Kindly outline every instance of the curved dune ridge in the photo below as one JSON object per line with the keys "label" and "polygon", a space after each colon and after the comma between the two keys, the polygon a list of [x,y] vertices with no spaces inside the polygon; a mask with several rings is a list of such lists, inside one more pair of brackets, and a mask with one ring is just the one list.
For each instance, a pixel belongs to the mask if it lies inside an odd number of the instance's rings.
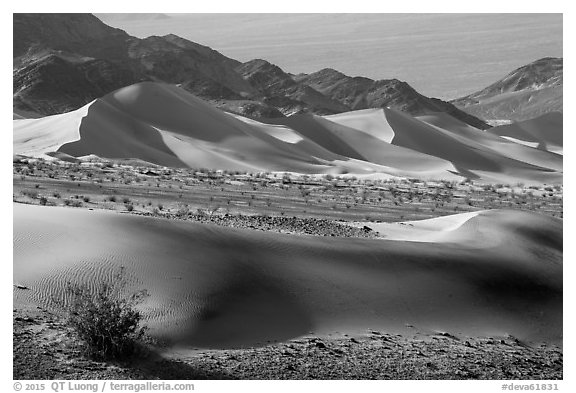
{"label": "curved dune ridge", "polygon": [[[538,144],[532,148],[526,146],[531,146],[522,140],[521,143],[515,143],[507,137],[500,137],[492,132],[478,132],[478,130],[444,113],[438,113],[434,115],[420,116],[417,118],[431,125],[438,129],[449,132],[455,138],[461,141],[462,143],[477,149],[484,149],[510,159],[545,168],[549,168],[561,172],[563,167],[563,156],[555,154],[535,148]],[[545,129],[545,124],[541,126]]]}
{"label": "curved dune ridge", "polygon": [[87,115],[90,104],[75,111],[46,117],[40,120],[36,119],[19,119],[14,121],[13,146],[15,154],[23,154],[34,156],[57,151],[65,144],[75,141],[80,140],[79,128],[81,127],[82,121]]}
{"label": "curved dune ridge", "polygon": [[[376,231],[387,240],[396,240],[416,242],[455,242],[455,237],[459,235],[456,231],[460,230],[464,224],[482,212],[468,212],[447,216],[422,220],[405,222],[383,223],[364,222],[352,223],[350,225],[363,227],[367,226]],[[480,243],[485,244],[486,238],[473,238],[474,244]],[[471,245],[470,241],[467,245]]]}
{"label": "curved dune ridge", "polygon": [[[363,110],[322,117],[314,115],[296,115],[286,118],[257,121],[221,111],[176,86],[151,82],[143,82],[116,91],[74,112],[37,119],[14,120],[14,153],[23,155],[55,157],[54,151],[75,157],[95,155],[107,158],[138,159],[165,166],[255,171],[283,171],[313,174],[389,175],[427,179],[458,179],[464,177],[494,180],[500,179],[542,183],[562,182],[562,157],[546,149],[527,146],[528,142],[515,143],[516,134],[499,136],[467,126],[444,113],[417,118],[388,108]],[[535,122],[530,128],[531,135],[537,132],[545,134],[546,122]],[[555,144],[550,150],[559,149]]]}
{"label": "curved dune ridge", "polygon": [[120,266],[125,267],[129,284],[127,290],[147,289],[151,296],[140,306],[152,335],[183,347],[229,348],[264,344],[268,341],[284,340],[306,334],[356,333],[369,328],[392,332],[405,332],[409,324],[423,331],[442,331],[473,336],[510,335],[534,342],[560,342],[562,337],[562,221],[534,213],[500,210],[429,220],[415,229],[415,240],[419,237],[418,231],[440,232],[440,239],[427,238],[427,242],[412,241],[406,231],[402,240],[335,238],[287,235],[99,211],[14,204],[14,282],[26,286],[30,290],[15,290],[15,303],[51,305],[51,299],[61,297],[66,281],[93,283],[110,279]]}
{"label": "curved dune ridge", "polygon": [[499,126],[488,130],[489,133],[502,137],[514,142],[529,146],[536,146],[539,150],[548,151],[559,154],[563,154],[563,114],[560,112],[551,112],[533,119],[507,125]]}

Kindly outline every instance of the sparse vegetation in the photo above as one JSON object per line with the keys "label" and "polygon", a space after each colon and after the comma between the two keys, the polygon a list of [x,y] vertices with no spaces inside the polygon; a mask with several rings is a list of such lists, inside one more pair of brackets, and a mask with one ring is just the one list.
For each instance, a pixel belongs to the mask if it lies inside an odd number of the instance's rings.
{"label": "sparse vegetation", "polygon": [[[224,214],[264,215],[352,221],[362,221],[368,214],[374,221],[390,222],[399,221],[401,216],[406,220],[419,220],[463,212],[499,208],[528,210],[563,218],[563,185],[477,184],[473,182],[439,181],[424,181],[400,178],[383,180],[356,179],[349,176],[315,176],[284,173],[243,173],[236,171],[216,171],[179,168],[168,169],[151,166],[135,166],[105,162],[86,162],[81,165],[58,161],[42,162],[24,158],[13,164],[14,201],[41,204],[39,190],[46,190],[45,195],[53,195],[55,199],[48,198],[47,205],[63,205],[81,207],[75,202],[83,202],[85,207],[107,209],[119,208],[111,205],[120,202],[124,211],[127,200],[133,207],[132,213],[196,220],[200,217],[194,214],[185,215],[181,207],[187,205],[192,213],[199,208],[207,211],[217,203],[225,206],[214,217]],[[81,179],[83,194],[77,196],[77,183]],[[70,181],[69,174],[73,174],[76,181]],[[28,175],[23,179],[19,176],[24,173]]]}

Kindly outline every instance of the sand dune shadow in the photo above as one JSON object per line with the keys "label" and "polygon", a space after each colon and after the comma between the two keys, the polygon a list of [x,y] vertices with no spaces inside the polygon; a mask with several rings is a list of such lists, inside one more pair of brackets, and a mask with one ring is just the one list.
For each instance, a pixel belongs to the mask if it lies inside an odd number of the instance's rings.
{"label": "sand dune shadow", "polygon": [[181,336],[177,344],[196,346],[206,348],[237,348],[264,345],[268,343],[282,341],[306,334],[310,331],[313,325],[308,312],[286,291],[271,279],[256,270],[244,264],[234,268],[235,274],[231,275],[227,281],[216,290],[207,295],[198,313],[192,317],[191,329]]}

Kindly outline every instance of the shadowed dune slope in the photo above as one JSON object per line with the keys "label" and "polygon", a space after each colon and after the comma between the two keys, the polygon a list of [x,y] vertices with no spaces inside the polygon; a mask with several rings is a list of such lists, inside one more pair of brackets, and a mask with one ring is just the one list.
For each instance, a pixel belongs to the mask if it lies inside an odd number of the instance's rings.
{"label": "shadowed dune slope", "polygon": [[562,155],[563,147],[563,114],[560,112],[551,112],[533,119],[502,126],[495,127],[488,130],[489,133],[503,137],[507,137],[519,143],[532,144],[536,145],[541,150],[556,152]]}
{"label": "shadowed dune slope", "polygon": [[314,332],[318,334],[357,332],[370,328],[393,332],[404,332],[408,323],[419,329],[483,336],[511,334],[521,339],[559,343],[562,336],[562,221],[532,213],[498,210],[452,219],[429,220],[419,230],[442,232],[441,239],[411,241],[408,233],[403,240],[375,240],[287,235],[120,214],[112,212],[14,204],[14,283],[27,286],[28,290],[15,290],[15,303],[50,305],[52,297],[61,297],[67,280],[94,285],[101,280],[110,280],[119,266],[125,266],[130,289],[147,289],[151,295],[141,306],[152,335],[182,346],[225,348],[264,344],[269,340],[283,340]]}
{"label": "shadowed dune slope", "polygon": [[392,144],[401,146],[444,159],[453,163],[460,173],[469,174],[471,178],[482,178],[484,173],[489,173],[488,178],[508,178],[529,179],[535,181],[550,182],[561,181],[561,172],[550,167],[557,167],[561,158],[555,154],[551,154],[543,160],[549,167],[543,167],[531,162],[530,154],[536,154],[531,151],[519,154],[514,159],[502,154],[502,149],[494,147],[495,141],[490,141],[482,131],[458,126],[453,130],[454,122],[445,120],[440,122],[444,124],[449,123],[453,124],[446,129],[424,122],[398,111],[390,109],[385,109],[386,119],[395,131]]}
{"label": "shadowed dune slope", "polygon": [[360,131],[342,124],[336,123],[316,115],[297,115],[278,120],[295,130],[302,135],[334,153],[381,165],[406,171],[420,172],[431,171],[438,173],[448,173],[456,170],[450,162],[430,155],[422,154],[417,151],[393,145],[370,133]]}
{"label": "shadowed dune slope", "polygon": [[[519,181],[552,183],[561,181],[562,159],[558,154],[536,149],[475,129],[444,114],[426,116],[419,119],[391,109],[364,110],[331,116],[299,115],[261,122],[226,113],[173,85],[150,82],[142,82],[113,92],[74,112],[37,119],[14,120],[14,154],[57,157],[56,152],[75,157],[93,155],[116,159],[137,159],[165,166],[251,171],[284,171],[314,174],[330,173],[335,174],[381,175],[453,180],[463,177],[497,180],[515,178]],[[529,129],[538,128],[540,124],[535,124]]]}
{"label": "shadowed dune slope", "polygon": [[[80,138],[71,139],[57,147],[60,152],[76,156],[93,154],[110,158],[136,158],[162,165],[181,167],[211,167],[215,169],[274,170],[288,170],[307,173],[321,172],[335,160],[347,161],[347,157],[340,157],[306,141],[294,144],[278,139],[215,108],[175,86],[147,82],[127,87],[112,93],[84,108],[85,114],[78,131]],[[24,127],[15,121],[15,135],[29,133],[30,126]],[[35,124],[37,128],[49,130],[49,117]],[[64,129],[75,129],[78,125],[69,123],[59,128]],[[27,146],[18,147],[17,152],[26,153]],[[54,146],[46,146],[45,152],[49,151]]]}
{"label": "shadowed dune slope", "polygon": [[[493,128],[487,131],[479,130],[443,113],[436,113],[438,114],[416,117],[420,120],[450,134],[450,135],[463,143],[475,148],[488,150],[504,157],[538,166],[555,170],[561,172],[563,167],[563,157],[555,153],[531,147],[521,143],[516,143],[499,135]],[[538,123],[538,125],[534,125],[535,132],[543,132],[550,126],[545,123]],[[559,130],[561,147],[562,129],[562,123],[560,118]],[[555,128],[551,133],[557,133],[559,128]]]}

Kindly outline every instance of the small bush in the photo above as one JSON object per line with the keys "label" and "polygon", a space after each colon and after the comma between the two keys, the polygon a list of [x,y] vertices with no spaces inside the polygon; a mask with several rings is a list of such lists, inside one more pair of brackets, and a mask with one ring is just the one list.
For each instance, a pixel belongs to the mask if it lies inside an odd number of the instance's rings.
{"label": "small bush", "polygon": [[186,205],[180,205],[178,209],[175,214],[178,217],[187,217],[190,211],[188,206]]}
{"label": "small bush", "polygon": [[85,345],[86,353],[89,357],[101,360],[124,358],[134,354],[138,341],[142,339],[147,329],[145,326],[140,327],[141,313],[133,308],[142,301],[148,294],[144,291],[137,292],[125,298],[122,293],[126,283],[123,267],[111,283],[103,282],[95,289],[90,288],[86,285],[80,285],[68,283],[65,291],[71,300],[68,306],[68,323],[76,332]]}
{"label": "small bush", "polygon": [[33,190],[24,190],[20,192],[22,193],[21,194],[28,197],[33,199],[37,199],[39,195],[37,191]]}

